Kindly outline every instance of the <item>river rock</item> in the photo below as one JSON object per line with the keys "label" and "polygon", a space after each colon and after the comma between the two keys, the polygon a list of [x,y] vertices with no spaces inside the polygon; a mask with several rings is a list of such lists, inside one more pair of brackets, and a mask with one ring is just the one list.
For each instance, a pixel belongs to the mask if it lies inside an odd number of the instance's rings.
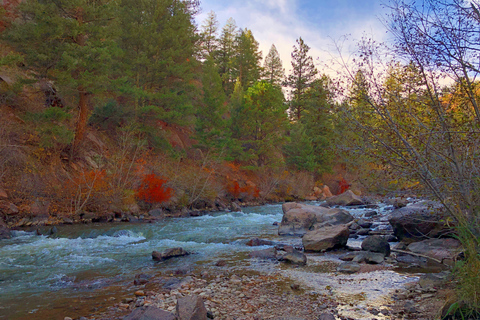
{"label": "river rock", "polygon": [[334,320],[336,319],[334,315],[330,313],[324,313],[319,316],[318,320]]}
{"label": "river rock", "polygon": [[362,228],[371,228],[372,224],[372,222],[361,219],[360,218],[357,222],[358,225]]}
{"label": "river rock", "polygon": [[368,217],[366,218],[376,216],[378,215],[378,212],[376,211],[369,211],[365,213],[364,216],[364,217]]}
{"label": "river rock", "polygon": [[207,311],[204,304],[203,300],[200,296],[196,295],[188,295],[190,296],[183,297],[177,300],[176,312],[178,320],[207,320]]}
{"label": "river rock", "polygon": [[9,239],[11,238],[11,234],[10,230],[6,225],[2,219],[0,217],[0,240],[3,239]]}
{"label": "river rock", "polygon": [[357,272],[361,269],[361,265],[359,263],[353,262],[344,262],[337,266],[337,272],[345,273],[348,274],[352,274]]}
{"label": "river rock", "polygon": [[445,222],[448,216],[441,204],[431,201],[423,201],[418,203],[394,210],[391,214],[389,221],[393,228],[394,234],[399,240],[407,239],[411,239],[415,241],[433,238],[437,238],[441,236],[453,232],[451,227],[446,226]]}
{"label": "river rock", "polygon": [[294,249],[292,250],[294,251],[288,252],[279,259],[279,260],[298,265],[306,265],[307,263],[307,259],[306,255],[302,252],[301,252]]}
{"label": "river rock", "polygon": [[354,194],[351,190],[347,190],[347,191],[341,194],[327,199],[327,204],[331,206],[334,205],[342,206],[346,206],[363,205],[364,203],[362,199],[358,196]]}
{"label": "river rock", "polygon": [[252,238],[245,244],[248,246],[260,246],[269,245],[273,245],[273,241],[262,239],[256,238]]}
{"label": "river rock", "polygon": [[355,262],[360,263],[364,262],[370,264],[380,264],[384,261],[384,257],[383,253],[379,253],[367,251],[363,251],[358,253],[352,261]]}
{"label": "river rock", "polygon": [[278,230],[278,235],[303,236],[308,231],[326,225],[336,225],[345,224],[353,220],[353,216],[345,210],[339,209],[333,209],[317,206],[307,205],[291,202],[283,204],[282,208],[284,214]]}
{"label": "river rock", "polygon": [[8,199],[8,195],[6,191],[4,189],[0,188],[0,200],[7,199]]}
{"label": "river rock", "polygon": [[178,248],[174,248],[168,249],[162,252],[152,251],[152,256],[153,260],[160,261],[162,261],[175,257],[185,256],[189,254],[189,253],[182,248],[180,247],[176,247]]}
{"label": "river rock", "polygon": [[369,236],[362,242],[361,246],[362,250],[374,252],[381,253],[387,258],[390,254],[390,246],[388,242],[386,241],[384,237],[380,236]]}
{"label": "river rock", "polygon": [[150,279],[153,276],[145,274],[141,273],[143,274],[139,274],[135,275],[134,280],[134,285],[142,285],[148,283]]}
{"label": "river rock", "polygon": [[123,320],[175,320],[178,318],[174,314],[152,306],[146,306],[135,309],[130,315],[123,318]]}
{"label": "river rock", "polygon": [[447,238],[443,239],[430,239],[418,242],[413,243],[408,245],[407,249],[415,253],[421,254],[441,261],[446,260],[450,260],[453,262],[457,256],[462,250],[461,242],[455,239]]}
{"label": "river rock", "polygon": [[338,225],[336,226],[331,226],[318,229],[307,232],[303,237],[302,240],[305,250],[306,251],[315,251],[317,252],[345,246],[348,240],[349,236],[349,228],[345,225]]}
{"label": "river rock", "polygon": [[255,258],[265,260],[272,259],[276,259],[276,256],[277,252],[275,248],[273,246],[272,248],[268,248],[263,250],[259,250],[250,252],[249,255],[251,258]]}

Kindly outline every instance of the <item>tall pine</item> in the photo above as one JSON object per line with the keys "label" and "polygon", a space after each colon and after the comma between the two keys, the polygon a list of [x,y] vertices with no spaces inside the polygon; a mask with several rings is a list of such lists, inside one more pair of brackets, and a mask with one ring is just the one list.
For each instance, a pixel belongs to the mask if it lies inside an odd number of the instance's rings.
{"label": "tall pine", "polygon": [[300,120],[305,106],[306,98],[305,94],[312,86],[316,78],[318,71],[314,65],[312,57],[308,55],[310,47],[304,43],[303,38],[298,38],[296,47],[294,45],[294,50],[291,55],[292,59],[292,72],[287,78],[285,85],[291,89],[291,95],[290,112],[292,117],[297,120]]}
{"label": "tall pine", "polygon": [[200,38],[201,44],[200,48],[201,52],[201,57],[206,60],[208,56],[212,56],[218,49],[218,21],[215,12],[211,11],[208,15],[201,27]]}
{"label": "tall pine", "polygon": [[251,30],[247,29],[244,29],[237,35],[235,47],[235,54],[233,62],[234,71],[234,75],[237,80],[241,82],[243,88],[248,88],[260,79],[261,71],[262,70],[261,65],[262,54],[259,48],[259,44],[255,39]]}
{"label": "tall pine", "polygon": [[215,58],[222,81],[222,83],[225,93],[228,95],[232,94],[234,90],[234,83],[235,77],[233,73],[233,60],[235,52],[235,40],[238,34],[237,27],[235,22],[232,18],[228,18],[227,22],[223,28],[219,40],[219,47],[217,53],[215,54]]}
{"label": "tall pine", "polygon": [[263,67],[264,74],[263,78],[270,83],[277,86],[282,86],[285,76],[285,69],[283,68],[283,64],[275,45],[273,43],[265,59]]}

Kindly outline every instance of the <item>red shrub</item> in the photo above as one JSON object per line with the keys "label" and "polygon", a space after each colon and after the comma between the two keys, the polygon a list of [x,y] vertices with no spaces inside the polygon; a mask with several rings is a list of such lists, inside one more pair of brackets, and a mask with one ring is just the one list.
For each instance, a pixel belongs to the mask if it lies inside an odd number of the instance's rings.
{"label": "red shrub", "polygon": [[140,186],[137,190],[136,194],[138,198],[150,204],[155,203],[161,203],[169,200],[173,194],[173,189],[163,186],[168,180],[157,177],[155,174],[149,174],[144,177]]}

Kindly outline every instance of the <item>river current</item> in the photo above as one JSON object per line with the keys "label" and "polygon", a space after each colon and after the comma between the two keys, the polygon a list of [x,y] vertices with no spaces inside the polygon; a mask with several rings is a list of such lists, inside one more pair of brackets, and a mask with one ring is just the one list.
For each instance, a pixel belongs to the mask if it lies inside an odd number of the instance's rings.
{"label": "river current", "polygon": [[[94,301],[122,295],[131,289],[134,275],[141,273],[153,274],[178,270],[180,268],[192,268],[213,265],[219,258],[232,262],[251,251],[263,248],[246,246],[246,240],[255,237],[270,239],[294,244],[301,242],[299,238],[280,238],[277,234],[278,227],[273,224],[282,220],[281,204],[244,208],[242,212],[222,212],[196,217],[167,219],[153,223],[139,223],[97,224],[62,226],[57,227],[58,231],[54,236],[47,237],[16,230],[12,239],[0,241],[0,319],[64,319],[56,316],[74,308],[81,316],[93,311],[87,308]],[[159,263],[152,260],[151,256],[152,250],[160,251],[174,247],[182,247],[193,254],[188,256]],[[355,216],[361,216],[364,209],[348,210]]]}

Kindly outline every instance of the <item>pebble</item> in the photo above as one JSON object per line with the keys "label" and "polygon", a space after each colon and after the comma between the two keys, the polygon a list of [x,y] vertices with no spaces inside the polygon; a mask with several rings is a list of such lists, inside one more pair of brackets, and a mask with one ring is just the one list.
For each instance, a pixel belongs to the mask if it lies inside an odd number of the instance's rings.
{"label": "pebble", "polygon": [[137,296],[145,296],[145,295],[144,291],[140,290],[136,291],[135,291],[134,295]]}

